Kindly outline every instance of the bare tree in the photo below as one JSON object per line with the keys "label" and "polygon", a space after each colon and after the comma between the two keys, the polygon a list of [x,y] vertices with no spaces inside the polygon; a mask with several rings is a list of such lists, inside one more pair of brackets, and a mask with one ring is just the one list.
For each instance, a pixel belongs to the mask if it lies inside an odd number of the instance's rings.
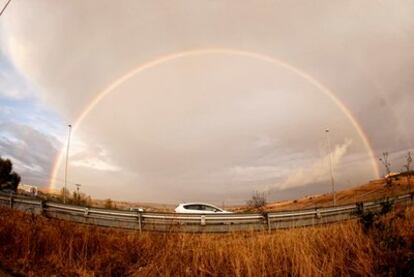
{"label": "bare tree", "polygon": [[411,152],[408,152],[407,156],[406,157],[406,162],[407,162],[404,166],[404,167],[406,170],[407,180],[409,191],[411,191],[411,164],[413,160],[412,159]]}
{"label": "bare tree", "polygon": [[383,157],[378,159],[382,162],[386,170],[385,181],[386,179],[386,186],[391,185],[392,181],[390,177],[391,170],[390,169],[391,165],[389,161],[388,160],[388,152],[385,152],[381,155],[383,155]]}
{"label": "bare tree", "polygon": [[267,202],[266,194],[263,192],[255,191],[251,198],[247,202],[247,206],[250,206],[248,207],[258,209],[262,209],[266,206]]}

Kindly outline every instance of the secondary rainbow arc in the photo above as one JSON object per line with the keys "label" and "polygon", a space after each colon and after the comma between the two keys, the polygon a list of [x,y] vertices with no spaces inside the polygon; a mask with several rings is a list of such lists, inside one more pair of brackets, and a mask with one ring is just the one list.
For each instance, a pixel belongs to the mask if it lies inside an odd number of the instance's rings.
{"label": "secondary rainbow arc", "polygon": [[[376,178],[380,178],[379,170],[373,150],[368,138],[360,125],[349,109],[338,99],[334,93],[319,81],[314,78],[310,75],[287,63],[272,57],[258,53],[249,51],[225,48],[210,48],[206,49],[202,49],[190,50],[168,54],[139,65],[130,71],[118,78],[101,91],[97,93],[97,95],[85,108],[80,114],[73,125],[73,131],[74,133],[85,118],[103,98],[112,92],[122,84],[134,76],[146,70],[181,58],[204,55],[229,55],[247,57],[259,60],[268,63],[279,66],[293,73],[307,81],[332,100],[336,105],[346,116],[359,135],[367,151],[372,163],[372,168]],[[55,180],[65,154],[63,146],[55,161],[48,188],[53,189]]]}

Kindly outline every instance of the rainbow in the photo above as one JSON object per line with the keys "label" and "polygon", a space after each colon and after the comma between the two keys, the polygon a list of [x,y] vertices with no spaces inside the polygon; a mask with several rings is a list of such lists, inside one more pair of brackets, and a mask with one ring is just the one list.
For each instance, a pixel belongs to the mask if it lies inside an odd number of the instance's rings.
{"label": "rainbow", "polygon": [[[168,62],[174,61],[182,58],[205,55],[225,55],[246,57],[259,60],[271,64],[279,66],[293,73],[307,81],[332,100],[340,110],[344,113],[355,129],[362,140],[371,160],[373,170],[376,175],[375,177],[380,178],[379,170],[373,150],[368,138],[362,128],[349,109],[336,97],[334,93],[320,82],[308,74],[285,62],[266,55],[254,52],[234,49],[222,48],[210,48],[206,49],[202,49],[190,50],[168,54],[154,59],[146,63],[139,65],[114,81],[101,91],[97,93],[97,95],[85,108],[73,124],[73,133],[78,127],[89,113],[98,105],[100,101],[122,84],[130,79],[134,76],[146,70]],[[54,189],[54,180],[56,180],[57,174],[63,160],[65,153],[64,146],[55,160],[54,165],[49,184],[49,189]]]}

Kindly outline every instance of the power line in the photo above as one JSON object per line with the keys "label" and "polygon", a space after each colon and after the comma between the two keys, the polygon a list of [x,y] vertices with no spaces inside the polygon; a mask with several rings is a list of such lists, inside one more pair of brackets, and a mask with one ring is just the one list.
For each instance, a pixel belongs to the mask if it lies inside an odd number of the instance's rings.
{"label": "power line", "polygon": [[2,16],[3,13],[11,1],[12,0],[8,0],[6,4],[4,6],[0,12],[0,16]]}

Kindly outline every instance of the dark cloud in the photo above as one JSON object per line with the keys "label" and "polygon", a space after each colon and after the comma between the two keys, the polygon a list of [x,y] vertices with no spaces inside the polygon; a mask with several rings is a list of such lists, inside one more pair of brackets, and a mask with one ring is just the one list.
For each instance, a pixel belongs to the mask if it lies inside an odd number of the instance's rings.
{"label": "dark cloud", "polygon": [[27,182],[45,187],[48,185],[48,179],[60,144],[55,138],[41,132],[28,126],[16,123],[8,122],[2,122],[0,125],[0,155],[4,157],[10,158],[14,165],[14,169],[22,176],[22,182]]}

